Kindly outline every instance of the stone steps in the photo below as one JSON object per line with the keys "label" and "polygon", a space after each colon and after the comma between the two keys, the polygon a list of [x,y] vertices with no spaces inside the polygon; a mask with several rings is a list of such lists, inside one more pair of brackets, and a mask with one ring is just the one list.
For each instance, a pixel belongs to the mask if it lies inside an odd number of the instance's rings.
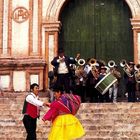
{"label": "stone steps", "polygon": [[[85,103],[81,104],[81,106],[76,116],[77,116],[83,125],[84,128],[86,133],[84,137],[78,140],[139,140],[140,138],[140,106],[139,102],[135,103],[119,102],[117,103]],[[26,134],[25,130],[22,123],[22,116],[21,112],[24,100],[24,95],[23,97],[5,98],[0,98],[0,114],[1,112],[0,119],[0,140],[25,140]],[[38,121],[37,134],[38,140],[46,140],[49,132],[50,130],[50,123],[49,121],[47,125],[40,119]],[[43,115],[47,110],[47,108],[44,108],[41,113],[41,118]],[[41,100],[46,100],[46,98],[42,97]]]}

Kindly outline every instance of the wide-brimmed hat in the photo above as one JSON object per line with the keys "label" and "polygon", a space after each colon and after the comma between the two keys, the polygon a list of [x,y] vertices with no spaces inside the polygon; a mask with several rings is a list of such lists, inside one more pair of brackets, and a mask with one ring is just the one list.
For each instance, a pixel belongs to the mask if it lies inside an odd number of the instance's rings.
{"label": "wide-brimmed hat", "polygon": [[128,63],[128,65],[135,65],[135,63],[131,61],[131,62]]}
{"label": "wide-brimmed hat", "polygon": [[108,69],[104,66],[102,66],[101,65],[100,70],[102,69],[106,70]]}

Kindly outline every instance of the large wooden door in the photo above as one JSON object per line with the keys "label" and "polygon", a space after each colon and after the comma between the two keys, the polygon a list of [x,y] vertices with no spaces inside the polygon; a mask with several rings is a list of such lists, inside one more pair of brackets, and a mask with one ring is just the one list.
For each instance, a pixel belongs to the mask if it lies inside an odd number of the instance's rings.
{"label": "large wooden door", "polygon": [[74,57],[78,53],[80,53],[82,58],[93,58],[105,60],[107,63],[109,60],[113,60],[117,63],[119,63],[121,59],[125,59],[129,61],[133,59],[133,36],[130,22],[131,14],[130,10],[128,6],[124,0],[70,0],[65,6],[60,15],[60,20],[62,23],[62,28],[59,35],[59,47],[64,47],[66,54]]}

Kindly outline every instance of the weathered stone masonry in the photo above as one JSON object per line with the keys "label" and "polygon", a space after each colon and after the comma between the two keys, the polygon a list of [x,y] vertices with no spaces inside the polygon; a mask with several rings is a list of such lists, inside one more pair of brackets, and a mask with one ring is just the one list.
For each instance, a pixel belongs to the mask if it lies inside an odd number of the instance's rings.
{"label": "weathered stone masonry", "polygon": [[[0,3],[0,63],[0,84],[3,90],[14,91],[24,91],[29,90],[29,86],[32,82],[36,82],[40,85],[40,89],[45,90],[48,88],[48,74],[47,76],[48,70],[52,69],[50,62],[57,52],[58,44],[58,34],[61,27],[61,21],[59,21],[59,15],[61,10],[64,5],[69,0],[26,0],[22,1],[16,0],[1,0]],[[134,62],[136,63],[140,62],[140,0],[124,0],[128,5],[132,13],[132,17],[131,21],[134,37],[133,39],[134,43],[133,48],[134,46]]]}

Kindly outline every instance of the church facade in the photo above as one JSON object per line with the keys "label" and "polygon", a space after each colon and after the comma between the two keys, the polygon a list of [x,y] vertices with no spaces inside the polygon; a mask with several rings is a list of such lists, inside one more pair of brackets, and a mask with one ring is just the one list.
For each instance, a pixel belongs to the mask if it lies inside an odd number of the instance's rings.
{"label": "church facade", "polygon": [[[1,0],[0,3],[0,64],[0,86],[2,90],[9,91],[28,91],[30,87],[30,84],[35,82],[39,84],[41,90],[47,90],[49,81],[48,80],[48,71],[52,70],[52,67],[50,63],[53,58],[57,53],[59,32],[62,26],[61,22],[59,19],[59,17],[63,8],[70,0],[26,0],[22,1],[16,0]],[[140,0],[124,0],[129,7],[132,14],[132,18],[130,20],[132,27],[133,35],[134,63],[140,63]]]}

